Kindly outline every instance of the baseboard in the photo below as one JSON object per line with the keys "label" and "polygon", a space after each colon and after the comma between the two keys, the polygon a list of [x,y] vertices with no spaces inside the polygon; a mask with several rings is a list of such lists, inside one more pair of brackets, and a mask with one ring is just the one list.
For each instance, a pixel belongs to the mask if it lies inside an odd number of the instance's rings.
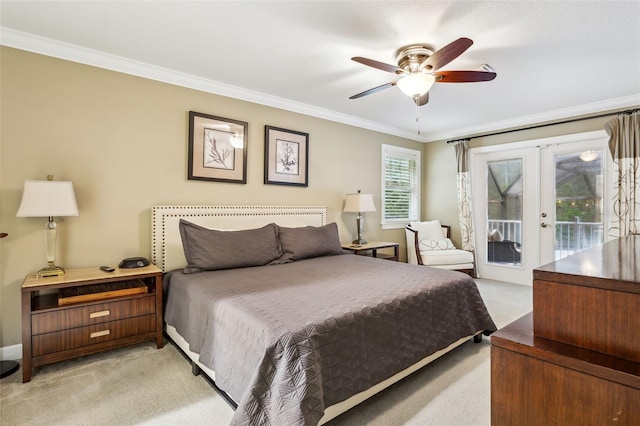
{"label": "baseboard", "polygon": [[17,360],[22,358],[22,344],[18,344],[10,346],[0,347],[0,360]]}

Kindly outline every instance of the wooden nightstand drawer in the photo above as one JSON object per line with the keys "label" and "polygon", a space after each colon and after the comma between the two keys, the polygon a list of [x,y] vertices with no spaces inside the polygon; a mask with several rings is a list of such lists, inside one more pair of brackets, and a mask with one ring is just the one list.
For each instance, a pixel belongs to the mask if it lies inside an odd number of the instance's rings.
{"label": "wooden nightstand drawer", "polygon": [[32,334],[36,335],[85,326],[127,318],[155,313],[155,294],[148,295],[125,300],[87,305],[74,308],[70,307],[63,308],[40,313],[34,313],[32,316]]}
{"label": "wooden nightstand drawer", "polygon": [[152,314],[143,316],[98,324],[61,331],[33,336],[32,341],[32,352],[34,357],[95,344],[130,336],[138,335],[156,331],[156,315]]}

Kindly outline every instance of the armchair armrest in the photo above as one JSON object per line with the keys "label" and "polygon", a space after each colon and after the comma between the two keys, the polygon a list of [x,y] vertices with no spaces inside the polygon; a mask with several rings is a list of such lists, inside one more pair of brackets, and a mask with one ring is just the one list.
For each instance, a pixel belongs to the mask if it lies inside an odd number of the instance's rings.
{"label": "armchair armrest", "polygon": [[423,263],[419,248],[418,232],[409,226],[405,226],[405,231],[407,243],[407,257],[408,263],[414,264],[423,265]]}

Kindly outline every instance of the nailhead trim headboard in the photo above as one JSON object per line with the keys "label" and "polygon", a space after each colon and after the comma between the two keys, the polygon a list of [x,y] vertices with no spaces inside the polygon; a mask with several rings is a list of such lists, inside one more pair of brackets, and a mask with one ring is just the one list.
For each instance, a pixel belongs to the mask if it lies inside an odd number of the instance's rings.
{"label": "nailhead trim headboard", "polygon": [[260,227],[272,223],[288,227],[313,226],[324,226],[327,222],[327,207],[298,206],[152,206],[152,262],[166,272],[186,266],[179,229],[179,222],[181,218],[190,222],[213,229],[228,230],[250,229]]}

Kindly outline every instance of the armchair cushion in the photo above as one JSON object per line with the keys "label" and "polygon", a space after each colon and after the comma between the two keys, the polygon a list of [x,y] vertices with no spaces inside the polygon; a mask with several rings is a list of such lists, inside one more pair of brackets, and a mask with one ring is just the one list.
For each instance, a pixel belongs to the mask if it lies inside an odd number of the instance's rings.
{"label": "armchair cushion", "polygon": [[443,228],[439,220],[432,220],[434,221],[418,222],[410,222],[410,227],[414,230],[418,232],[419,238],[421,240],[437,240],[448,237],[447,233],[446,228]]}
{"label": "armchair cushion", "polygon": [[499,230],[495,229],[488,234],[488,241],[503,241],[503,236],[501,232]]}
{"label": "armchair cushion", "polygon": [[438,250],[422,251],[421,254],[423,265],[440,267],[453,266],[457,267],[451,269],[458,269],[458,265],[465,265],[472,268],[472,264],[474,260],[473,253],[464,250],[456,249],[451,250]]}
{"label": "armchair cushion", "polygon": [[420,239],[420,234],[418,239],[420,251],[439,250],[455,250],[455,247],[453,243],[449,238],[437,239]]}

